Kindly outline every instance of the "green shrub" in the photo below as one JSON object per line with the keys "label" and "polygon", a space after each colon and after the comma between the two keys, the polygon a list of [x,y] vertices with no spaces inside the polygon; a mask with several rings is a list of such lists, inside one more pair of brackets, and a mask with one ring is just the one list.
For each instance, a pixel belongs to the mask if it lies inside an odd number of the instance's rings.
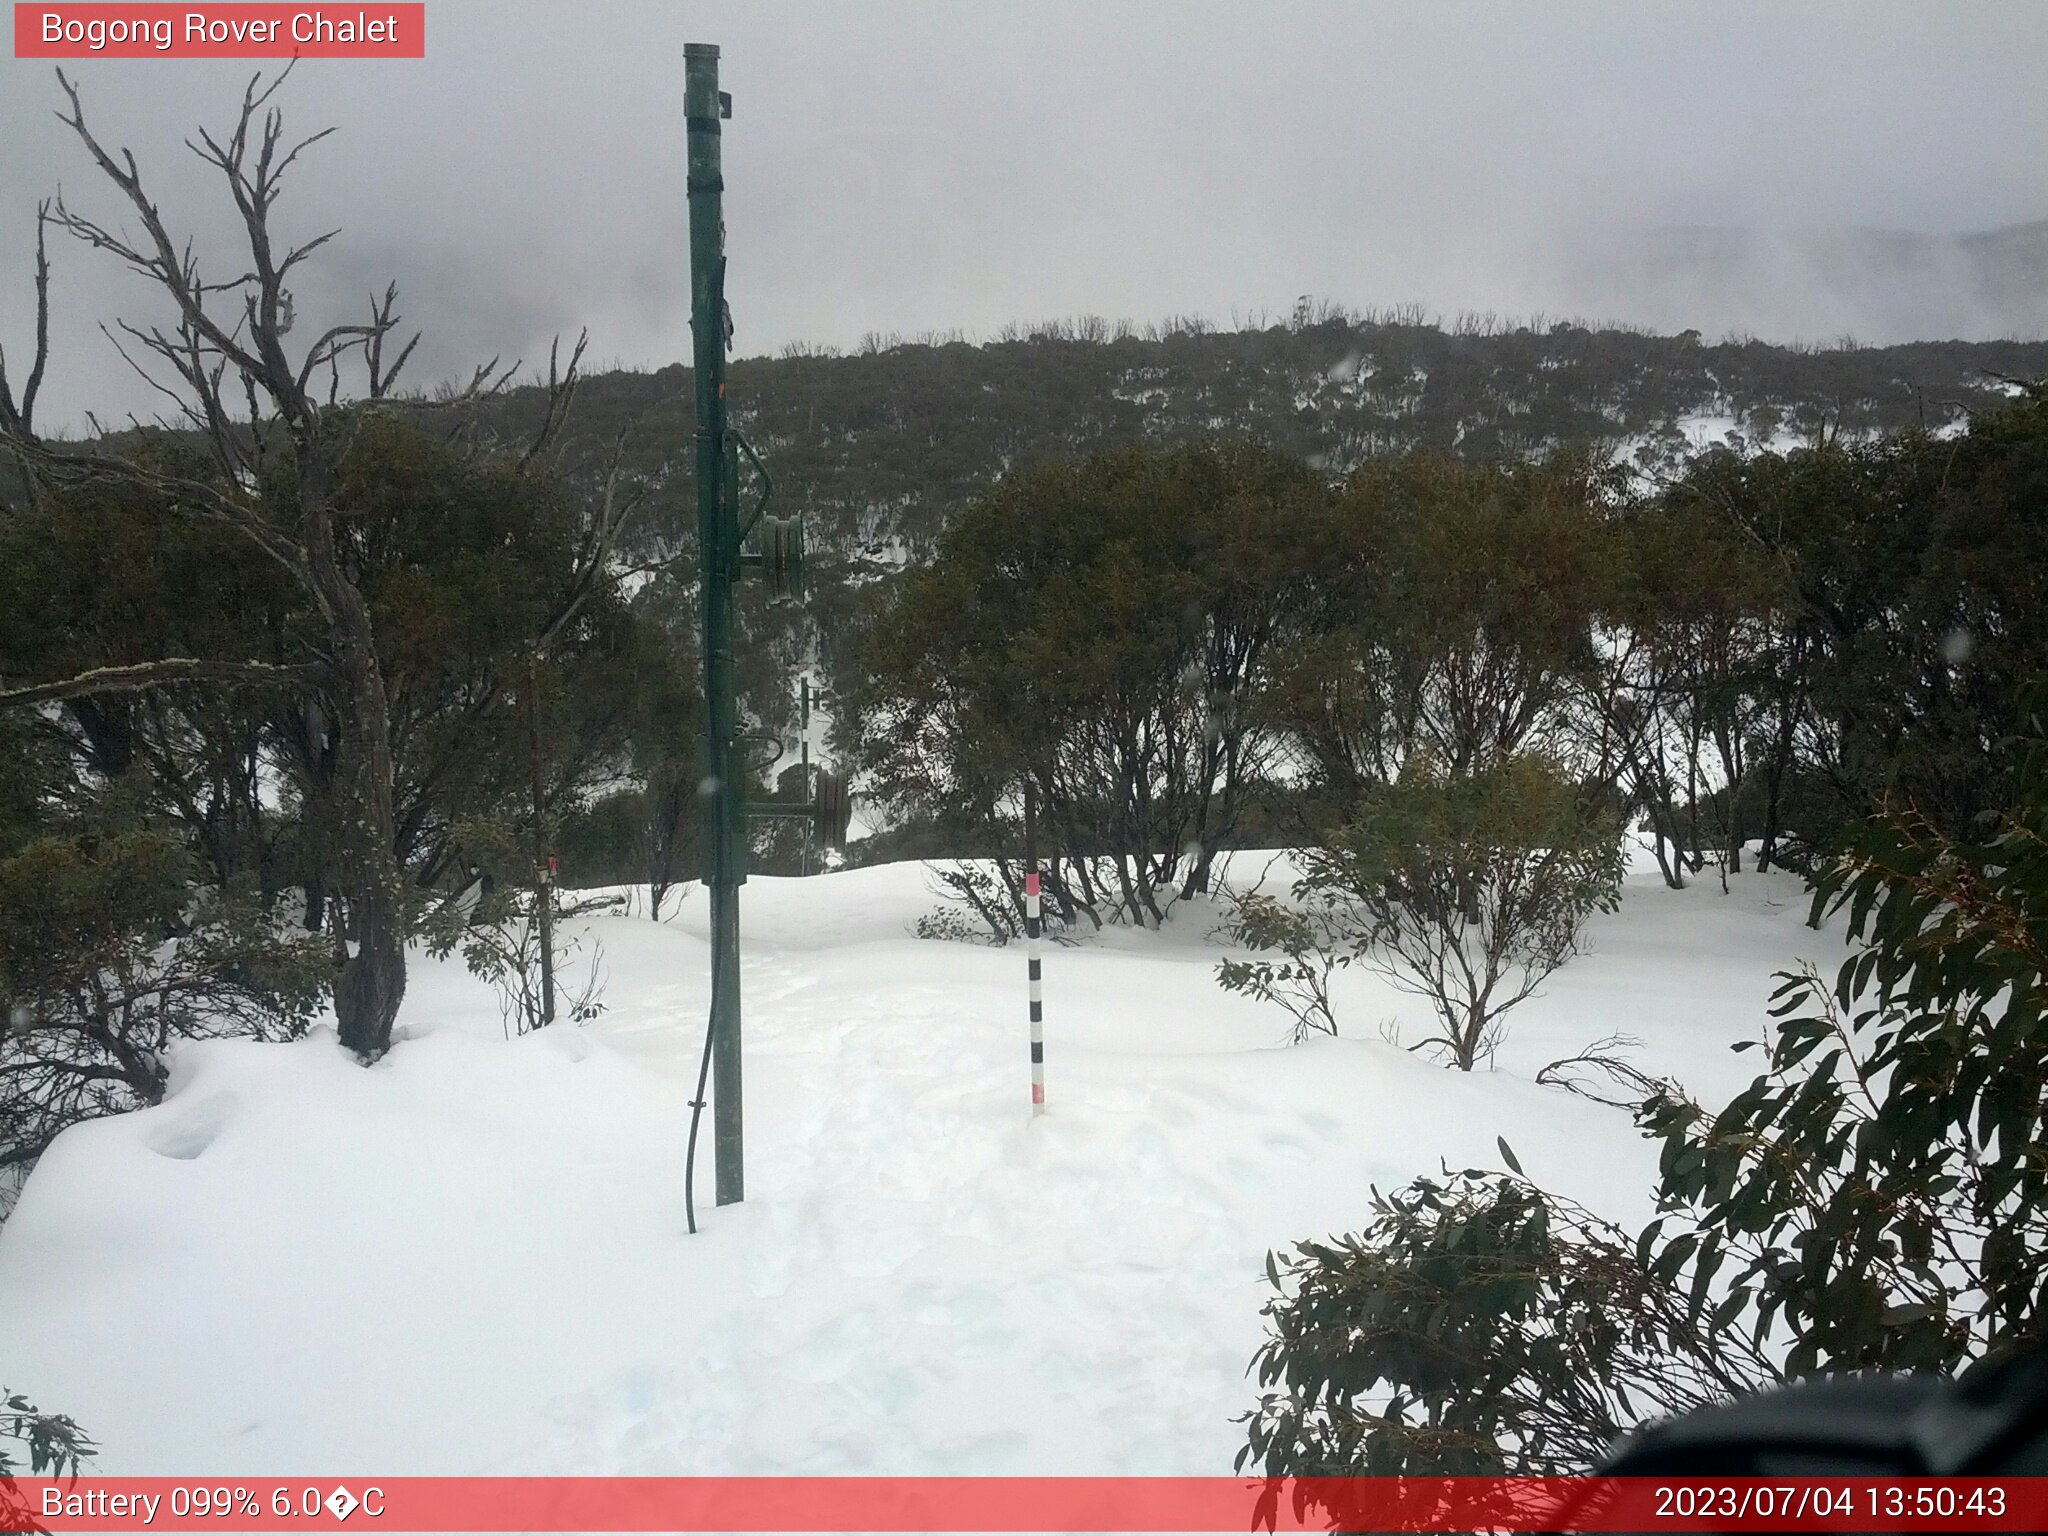
{"label": "green shrub", "polygon": [[1292,908],[1255,895],[1240,900],[1225,933],[1238,942],[1286,956],[1283,961],[1224,961],[1217,974],[1224,988],[1279,1003],[1296,1018],[1296,1039],[1312,1030],[1337,1031],[1327,987],[1332,971],[1357,962],[1427,1002],[1437,1017],[1437,1031],[1411,1048],[1436,1049],[1467,1072],[1492,1056],[1507,1015],[1576,951],[1587,917],[1617,904],[1622,866],[1620,830],[1611,818],[1587,806],[1578,788],[1555,763],[1529,753],[1454,772],[1424,753],[1410,760],[1396,782],[1362,788],[1348,824],[1305,853]]}
{"label": "green shrub", "polygon": [[1816,914],[1844,913],[1855,949],[1830,986],[1811,970],[1785,976],[1772,1011],[1768,1069],[1716,1114],[1663,1087],[1638,1108],[1641,1129],[1660,1141],[1659,1217],[1633,1238],[1519,1176],[1475,1170],[1417,1183],[1377,1202],[1373,1220],[1356,1236],[1304,1244],[1271,1264],[1270,1336],[1254,1362],[1267,1395],[1251,1415],[1244,1455],[1270,1474],[1581,1472],[1621,1433],[1667,1414],[1797,1377],[1876,1369],[1951,1372],[1995,1352],[2040,1342],[2048,1326],[2048,1163],[2040,1154],[2047,1096],[2048,746],[2033,714],[2014,807],[1981,842],[1951,840],[1911,813],[1883,817],[1816,885]]}
{"label": "green shrub", "polygon": [[21,1472],[35,1478],[75,1478],[98,1448],[69,1416],[45,1414],[23,1396],[0,1386],[0,1530],[30,1532],[44,1530],[14,1480]]}

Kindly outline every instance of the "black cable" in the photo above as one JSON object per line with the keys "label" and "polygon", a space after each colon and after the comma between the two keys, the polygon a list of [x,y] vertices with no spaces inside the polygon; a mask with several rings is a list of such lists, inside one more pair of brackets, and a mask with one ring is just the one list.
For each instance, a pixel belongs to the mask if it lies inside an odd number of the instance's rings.
{"label": "black cable", "polygon": [[707,1025],[695,1098],[690,1102],[692,1110],[686,1155],[686,1173],[685,1196],[688,1231],[693,1236],[697,1231],[694,1210],[694,1163],[702,1112],[706,1105],[706,1089],[712,1054],[714,1022],[717,1015],[716,1002],[716,984],[714,980],[714,999]]}

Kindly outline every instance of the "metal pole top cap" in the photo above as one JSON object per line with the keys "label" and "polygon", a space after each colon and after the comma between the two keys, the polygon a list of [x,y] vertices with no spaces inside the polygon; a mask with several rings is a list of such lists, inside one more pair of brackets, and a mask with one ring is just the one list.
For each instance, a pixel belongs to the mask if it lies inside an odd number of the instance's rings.
{"label": "metal pole top cap", "polygon": [[685,45],[685,52],[686,58],[704,58],[715,59],[719,57],[719,45],[704,43],[690,43]]}

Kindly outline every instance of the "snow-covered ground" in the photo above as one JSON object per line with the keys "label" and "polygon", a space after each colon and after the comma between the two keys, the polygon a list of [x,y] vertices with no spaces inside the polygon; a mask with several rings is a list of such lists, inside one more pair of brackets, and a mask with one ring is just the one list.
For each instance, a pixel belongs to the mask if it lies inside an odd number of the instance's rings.
{"label": "snow-covered ground", "polygon": [[1215,987],[1214,909],[1183,908],[1168,928],[1049,950],[1046,962],[1048,1116],[1029,1118],[1023,952],[912,938],[910,923],[936,904],[921,866],[903,865],[745,887],[747,1203],[711,1210],[708,1121],[699,1168],[702,1233],[685,1235],[681,1189],[684,1137],[707,997],[703,900],[694,892],[662,925],[620,915],[587,922],[610,971],[603,1018],[506,1042],[492,994],[454,962],[415,964],[398,1047],[371,1071],[349,1064],[326,1032],[295,1045],[207,1044],[184,1053],[163,1106],[74,1128],[46,1156],[0,1234],[0,1364],[9,1383],[78,1418],[106,1447],[100,1470],[111,1473],[1220,1473],[1239,1445],[1269,1249],[1359,1224],[1369,1192],[1450,1164],[1496,1166],[1502,1134],[1532,1177],[1627,1223],[1646,1215],[1655,1155],[1620,1112],[1530,1081],[1539,1066],[1614,1031],[1645,1038],[1640,1063],[1718,1101],[1748,1079],[1753,1061],[1726,1048],[1759,1033],[1772,972],[1806,955],[1832,967],[1841,940],[1806,929],[1796,881],[1751,876],[1674,893],[1638,872],[1619,914],[1594,922],[1590,947],[1515,1015],[1496,1070],[1463,1076],[1382,1041],[1381,1020],[1423,1021],[1417,1004],[1362,973],[1339,977],[1347,1038],[1289,1046],[1282,1015]]}

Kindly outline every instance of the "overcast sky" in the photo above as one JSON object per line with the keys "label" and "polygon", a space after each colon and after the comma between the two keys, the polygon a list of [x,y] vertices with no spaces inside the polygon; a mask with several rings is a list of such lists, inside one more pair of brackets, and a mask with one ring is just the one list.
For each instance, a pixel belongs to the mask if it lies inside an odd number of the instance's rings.
{"label": "overcast sky", "polygon": [[[293,127],[340,127],[301,163],[280,214],[288,232],[344,229],[299,297],[314,320],[396,277],[408,318],[427,330],[412,382],[428,384],[494,352],[535,357],[551,332],[589,325],[596,360],[658,367],[688,353],[681,85],[684,42],[718,42],[736,110],[725,137],[731,302],[742,355],[800,338],[852,346],[868,331],[994,330],[1013,318],[1282,314],[1305,292],[1357,306],[1415,301],[1437,311],[1562,312],[1825,337],[1860,319],[1853,306],[1748,272],[1728,290],[1673,295],[1585,257],[1634,249],[1637,232],[1677,225],[1792,232],[1862,226],[1950,234],[2048,218],[2048,4],[1807,3],[1443,4],[1007,0],[556,4],[429,0],[426,60],[302,62],[281,98]],[[225,196],[180,142],[199,123],[227,123],[250,65],[174,58],[70,65],[102,141],[131,145],[172,224],[230,265]],[[120,212],[52,110],[60,99],[48,62],[6,58],[0,76],[0,340],[17,360],[29,342],[32,210],[59,183],[80,211]],[[146,397],[94,328],[99,318],[149,313],[141,285],[89,250],[60,244],[46,426],[142,407]],[[1881,333],[1917,322],[1880,313],[1861,322]]]}

